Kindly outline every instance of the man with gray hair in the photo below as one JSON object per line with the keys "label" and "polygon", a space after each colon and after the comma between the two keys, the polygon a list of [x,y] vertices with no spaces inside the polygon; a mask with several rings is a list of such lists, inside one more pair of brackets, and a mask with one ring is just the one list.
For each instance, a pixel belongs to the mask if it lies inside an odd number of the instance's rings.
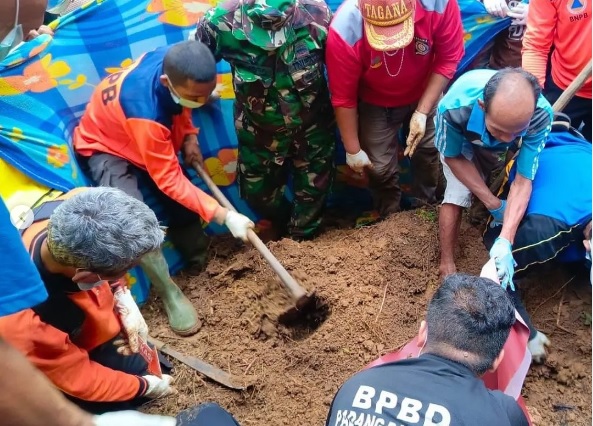
{"label": "man with gray hair", "polygon": [[42,204],[35,212],[33,223],[21,233],[21,237],[41,277],[49,297],[42,303],[0,319],[0,335],[5,341],[24,354],[30,362],[45,374],[55,386],[81,407],[92,413],[126,409],[146,400],[166,396],[176,392],[170,385],[172,378],[166,374],[159,377],[149,374],[147,362],[138,354],[140,338],[145,341],[148,335],[148,328],[128,289],[121,287],[120,279],[146,255],[159,249],[164,239],[164,234],[153,211],[143,203],[115,188],[100,187],[96,188],[78,188]]}

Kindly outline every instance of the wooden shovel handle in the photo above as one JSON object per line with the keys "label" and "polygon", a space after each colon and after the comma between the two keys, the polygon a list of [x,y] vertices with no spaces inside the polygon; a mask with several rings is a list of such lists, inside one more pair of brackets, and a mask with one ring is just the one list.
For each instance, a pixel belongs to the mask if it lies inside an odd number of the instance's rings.
{"label": "wooden shovel handle", "polygon": [[553,106],[554,112],[561,112],[566,106],[574,96],[579,89],[583,86],[586,81],[592,74],[592,61],[590,60],[581,71],[569,86],[565,89],[556,101]]}
{"label": "wooden shovel handle", "polygon": [[[273,254],[261,240],[253,230],[248,230],[247,237],[250,242],[261,254],[289,291],[294,299],[299,300],[307,296],[305,289],[297,283],[295,279],[291,276]],[[238,212],[212,180],[208,174],[206,173],[198,162],[194,162],[193,167],[212,193],[215,199],[224,207],[231,211]]]}

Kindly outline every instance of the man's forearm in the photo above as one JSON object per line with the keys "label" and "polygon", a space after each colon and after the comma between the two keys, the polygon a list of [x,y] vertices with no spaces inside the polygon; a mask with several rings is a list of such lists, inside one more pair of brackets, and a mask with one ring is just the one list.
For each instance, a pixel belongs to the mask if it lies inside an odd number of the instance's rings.
{"label": "man's forearm", "polygon": [[49,381],[45,376],[31,365],[24,356],[0,339],[0,387],[0,414],[2,418],[2,424],[8,426],[93,426],[92,416],[84,412],[64,397]]}
{"label": "man's forearm", "polygon": [[508,197],[504,215],[504,219],[500,237],[504,238],[513,244],[515,235],[518,227],[524,215],[530,199],[532,188],[532,181],[518,174],[511,186]]}
{"label": "man's forearm", "polygon": [[346,152],[350,154],[355,154],[361,150],[358,135],[358,113],[357,108],[349,108],[337,107],[335,110],[336,120]]}
{"label": "man's forearm", "polygon": [[488,209],[492,210],[500,207],[500,201],[489,189],[480,175],[476,167],[473,163],[462,156],[444,158],[447,164],[457,179],[463,183],[477,198],[481,200]]}
{"label": "man's forearm", "polygon": [[428,115],[435,105],[439,99],[441,95],[449,81],[450,80],[440,74],[432,73],[428,82],[428,84],[416,108],[416,111]]}

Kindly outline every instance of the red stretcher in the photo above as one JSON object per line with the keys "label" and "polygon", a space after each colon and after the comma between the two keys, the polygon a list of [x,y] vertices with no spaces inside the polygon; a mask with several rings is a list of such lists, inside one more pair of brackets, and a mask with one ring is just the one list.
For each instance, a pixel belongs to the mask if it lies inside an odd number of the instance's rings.
{"label": "red stretcher", "polygon": [[[494,373],[487,372],[482,378],[487,388],[494,390],[499,390],[512,397],[517,401],[528,419],[530,425],[533,425],[521,394],[523,384],[531,363],[531,355],[527,347],[529,336],[529,329],[519,314],[515,310],[516,321],[504,346],[505,354],[501,363]],[[418,344],[417,336],[399,350],[385,355],[367,365],[365,369],[399,360],[418,356],[421,349]],[[492,265],[489,261],[482,270],[481,276],[492,279]],[[496,272],[494,268],[494,277],[496,277]]]}

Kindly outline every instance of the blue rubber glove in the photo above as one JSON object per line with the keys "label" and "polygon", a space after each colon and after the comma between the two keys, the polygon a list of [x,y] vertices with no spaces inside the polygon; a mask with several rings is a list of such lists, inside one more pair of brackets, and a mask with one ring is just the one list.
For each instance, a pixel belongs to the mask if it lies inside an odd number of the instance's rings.
{"label": "blue rubber glove", "polygon": [[492,226],[495,226],[503,223],[505,208],[506,210],[506,200],[501,200],[501,206],[498,208],[493,210],[489,210],[490,213],[493,217],[495,225]]}
{"label": "blue rubber glove", "polygon": [[490,250],[490,258],[494,259],[498,275],[502,288],[506,290],[509,285],[511,290],[516,291],[513,282],[514,268],[517,264],[512,255],[512,247],[510,242],[504,238],[498,237]]}

